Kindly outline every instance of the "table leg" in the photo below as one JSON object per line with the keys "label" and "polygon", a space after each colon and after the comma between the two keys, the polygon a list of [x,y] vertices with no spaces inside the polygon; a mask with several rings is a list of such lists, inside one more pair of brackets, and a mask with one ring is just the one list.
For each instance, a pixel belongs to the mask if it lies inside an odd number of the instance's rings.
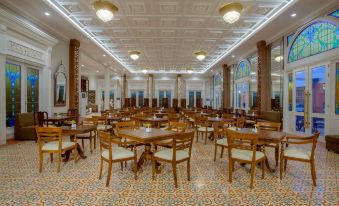
{"label": "table leg", "polygon": [[[141,155],[138,162],[137,167],[138,172],[141,168],[144,162],[148,160],[152,160],[152,157],[153,153],[151,149],[152,146],[150,144],[146,144],[148,145],[145,145],[145,149],[143,153]],[[161,171],[157,168],[161,165],[157,162],[156,163],[156,173],[159,174],[160,172]]]}

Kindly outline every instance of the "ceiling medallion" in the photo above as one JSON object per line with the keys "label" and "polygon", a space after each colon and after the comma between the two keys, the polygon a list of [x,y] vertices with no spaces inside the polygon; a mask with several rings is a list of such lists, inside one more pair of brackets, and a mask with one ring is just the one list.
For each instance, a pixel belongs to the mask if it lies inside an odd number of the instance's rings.
{"label": "ceiling medallion", "polygon": [[199,61],[203,61],[204,60],[206,56],[206,52],[201,50],[202,51],[198,51],[194,53],[196,57]]}
{"label": "ceiling medallion", "polygon": [[140,59],[139,58],[141,53],[138,51],[130,51],[129,54],[131,59],[136,60]]}
{"label": "ceiling medallion", "polygon": [[275,55],[277,56],[274,56],[274,60],[279,63],[283,60],[283,56],[279,55]]}
{"label": "ceiling medallion", "polygon": [[115,5],[110,2],[106,0],[98,0],[94,2],[93,2],[92,6],[96,12],[96,14],[103,22],[107,22],[113,19],[114,17],[114,12],[117,12],[118,10],[118,9]]}
{"label": "ceiling medallion", "polygon": [[241,12],[243,8],[243,6],[239,3],[228,3],[230,4],[226,4],[218,10],[223,17],[224,21],[225,21],[231,24],[235,23],[240,18]]}

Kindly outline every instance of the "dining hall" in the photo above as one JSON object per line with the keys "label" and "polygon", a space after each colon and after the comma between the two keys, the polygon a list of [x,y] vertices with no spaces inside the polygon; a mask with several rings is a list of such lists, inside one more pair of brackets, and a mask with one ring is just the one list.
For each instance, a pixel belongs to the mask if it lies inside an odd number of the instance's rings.
{"label": "dining hall", "polygon": [[277,205],[339,206],[339,1],[335,0],[35,0],[0,0],[0,205],[156,205],[254,205],[258,206]]}

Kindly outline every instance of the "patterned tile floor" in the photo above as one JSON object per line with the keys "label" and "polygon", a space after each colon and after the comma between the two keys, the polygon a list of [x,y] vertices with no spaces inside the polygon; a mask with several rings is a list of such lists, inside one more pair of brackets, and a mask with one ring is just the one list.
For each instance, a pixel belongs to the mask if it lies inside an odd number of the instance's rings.
{"label": "patterned tile floor", "polygon": [[[226,153],[222,159],[218,158],[213,163],[214,145],[210,142],[206,145],[194,142],[191,166],[191,181],[186,181],[186,163],[178,166],[179,189],[174,188],[171,165],[161,165],[161,174],[157,175],[154,182],[151,178],[151,165],[149,161],[138,174],[138,178],[135,182],[130,163],[122,173],[119,163],[114,165],[109,189],[105,187],[106,174],[102,180],[98,180],[99,164],[99,151],[98,147],[91,155],[87,151],[88,158],[80,161],[76,164],[72,161],[62,165],[61,173],[56,173],[56,163],[51,164],[46,154],[42,175],[38,171],[38,160],[37,145],[33,142],[20,142],[15,144],[0,147],[0,205],[328,205],[339,206],[339,155],[332,152],[327,152],[323,144],[319,144],[316,151],[317,187],[312,187],[309,165],[289,161],[286,175],[281,182],[279,178],[279,172],[273,173],[266,172],[265,180],[261,180],[261,171],[257,167],[255,179],[255,188],[251,191],[249,187],[249,169],[236,164],[233,183],[228,183],[228,162]],[[273,164],[273,151],[269,151],[268,157]],[[107,173],[106,166],[103,174]]]}

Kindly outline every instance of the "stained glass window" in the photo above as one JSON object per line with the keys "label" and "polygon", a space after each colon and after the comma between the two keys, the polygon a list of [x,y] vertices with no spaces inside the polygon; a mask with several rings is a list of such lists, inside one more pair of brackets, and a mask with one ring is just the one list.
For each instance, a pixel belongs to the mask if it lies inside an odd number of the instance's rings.
{"label": "stained glass window", "polygon": [[246,77],[250,75],[251,68],[248,62],[243,60],[243,61],[240,62],[236,71],[235,79],[240,79]]}
{"label": "stained glass window", "polygon": [[39,96],[39,70],[33,69],[27,69],[27,111],[30,112],[34,112],[39,110],[39,106],[38,102]]}
{"label": "stained glass window", "polygon": [[333,49],[338,48],[339,46],[339,27],[329,22],[317,22],[312,24],[303,30],[294,41],[289,52],[288,62],[292,62],[314,55]]}
{"label": "stained glass window", "polygon": [[15,120],[15,114],[21,112],[21,81],[21,69],[20,65],[10,63],[6,63],[6,126],[9,127],[14,126]]}
{"label": "stained glass window", "polygon": [[287,37],[287,46],[290,45],[291,42],[294,36],[294,33],[293,33],[288,36]]}
{"label": "stained glass window", "polygon": [[336,89],[335,104],[335,114],[339,115],[339,62],[337,63],[336,64]]}
{"label": "stained glass window", "polygon": [[337,10],[333,12],[328,15],[338,18],[339,18],[339,10]]}
{"label": "stained glass window", "polygon": [[216,86],[220,86],[222,83],[222,73],[220,72],[221,73],[217,73],[214,77],[214,85]]}

